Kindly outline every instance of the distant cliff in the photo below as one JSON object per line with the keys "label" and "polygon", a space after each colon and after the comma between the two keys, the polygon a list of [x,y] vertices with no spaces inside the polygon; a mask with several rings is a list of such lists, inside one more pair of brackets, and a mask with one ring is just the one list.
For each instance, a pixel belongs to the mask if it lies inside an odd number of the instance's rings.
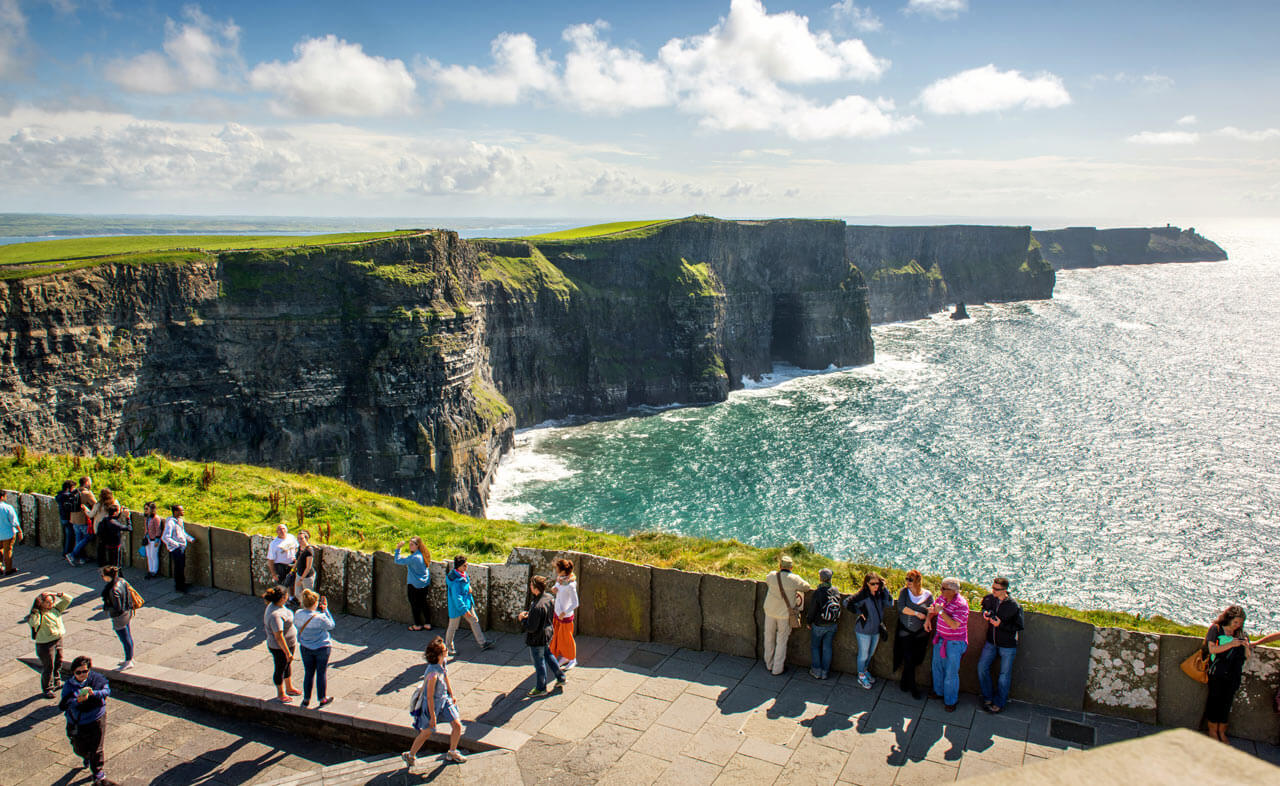
{"label": "distant cliff", "polygon": [[1093,227],[1075,227],[1058,230],[1038,230],[1033,233],[1043,256],[1055,270],[1113,265],[1179,262],[1218,261],[1227,259],[1227,254],[1220,246],[1196,233],[1193,227],[1183,230],[1177,227],[1169,226],[1156,228],[1128,228],[1099,230]]}

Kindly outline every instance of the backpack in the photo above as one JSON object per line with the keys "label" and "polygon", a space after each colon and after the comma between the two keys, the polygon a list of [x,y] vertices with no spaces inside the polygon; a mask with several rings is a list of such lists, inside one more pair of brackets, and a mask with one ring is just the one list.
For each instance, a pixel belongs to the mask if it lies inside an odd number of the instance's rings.
{"label": "backpack", "polygon": [[825,624],[833,624],[837,622],[842,610],[842,604],[840,594],[832,590],[828,590],[825,602],[818,610],[817,618],[820,623]]}

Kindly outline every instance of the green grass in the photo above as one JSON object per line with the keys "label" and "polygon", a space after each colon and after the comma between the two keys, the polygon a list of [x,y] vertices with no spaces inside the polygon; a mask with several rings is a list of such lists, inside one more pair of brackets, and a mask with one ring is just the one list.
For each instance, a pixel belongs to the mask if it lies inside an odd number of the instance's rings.
{"label": "green grass", "polygon": [[110,263],[133,265],[164,264],[189,264],[209,259],[209,255],[202,251],[160,251],[152,253],[125,254],[87,259],[28,263],[0,264],[0,280],[12,280],[64,272]]}
{"label": "green grass", "polygon": [[[96,489],[111,488],[128,508],[139,511],[145,501],[184,505],[191,522],[264,535],[272,533],[277,522],[296,523],[298,506],[304,510],[307,526],[315,535],[331,528],[331,544],[367,550],[390,550],[408,535],[421,535],[437,557],[465,553],[476,561],[501,561],[517,546],[580,551],[632,562],[744,578],[763,578],[784,552],[793,558],[796,572],[815,585],[820,568],[833,569],[836,587],[848,593],[860,585],[862,574],[874,570],[886,578],[894,595],[904,585],[905,571],[857,561],[842,562],[814,552],[801,542],[773,548],[750,547],[735,540],[714,540],[647,531],[627,536],[559,524],[477,519],[443,509],[358,489],[338,480],[311,474],[294,474],[256,466],[171,460],[161,456],[80,458],[27,454],[0,459],[0,488],[53,495],[64,480],[90,474]],[[1150,632],[1202,636],[1206,628],[1179,624],[1161,617],[1143,617],[1107,611],[1084,611],[1057,605],[1026,602],[1026,609],[1098,625]],[[966,582],[963,590],[974,604],[987,590]],[[269,494],[281,492],[285,500],[276,514],[270,514]],[[206,486],[201,479],[206,465],[214,470],[214,480]],[[926,585],[936,589],[941,577],[927,575]]]}
{"label": "green grass", "polygon": [[207,251],[266,248],[282,248],[312,246],[356,242],[416,233],[416,229],[392,231],[299,236],[265,235],[179,235],[157,236],[152,235],[62,239],[0,246],[0,265],[75,260],[134,253],[197,249]]}
{"label": "green grass", "polygon": [[562,270],[547,260],[541,251],[527,243],[505,242],[479,242],[478,264],[482,280],[500,284],[510,291],[538,295],[547,294],[563,301],[568,299],[579,287],[564,274]]}
{"label": "green grass", "polygon": [[524,239],[540,241],[551,240],[573,240],[598,237],[626,232],[646,227],[669,223],[669,220],[641,220],[606,223],[569,229],[556,232],[530,236]]}

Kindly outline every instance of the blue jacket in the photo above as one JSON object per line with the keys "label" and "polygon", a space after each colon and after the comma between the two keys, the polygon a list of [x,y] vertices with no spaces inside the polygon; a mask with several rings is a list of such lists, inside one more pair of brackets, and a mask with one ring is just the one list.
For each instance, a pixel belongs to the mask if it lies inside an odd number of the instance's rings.
{"label": "blue jacket", "polygon": [[448,616],[452,618],[461,617],[473,608],[473,598],[468,575],[452,569],[446,574],[447,586]]}
{"label": "blue jacket", "polygon": [[398,547],[394,554],[394,560],[396,564],[406,565],[408,573],[407,578],[407,583],[417,588],[425,588],[430,584],[430,579],[427,565],[420,552],[413,552],[402,557]]}
{"label": "blue jacket", "polygon": [[314,650],[331,646],[332,641],[330,633],[335,627],[335,620],[327,609],[324,613],[308,610],[304,608],[296,612],[294,618],[295,630],[300,631],[297,636],[299,645],[310,650]]}
{"label": "blue jacket", "polygon": [[[83,682],[71,675],[63,685],[59,708],[63,710],[69,723],[79,725],[93,722],[104,716],[106,711],[105,702],[110,693],[108,682],[104,676],[91,670]],[[86,685],[92,689],[93,695],[84,702],[78,702],[74,695]]]}

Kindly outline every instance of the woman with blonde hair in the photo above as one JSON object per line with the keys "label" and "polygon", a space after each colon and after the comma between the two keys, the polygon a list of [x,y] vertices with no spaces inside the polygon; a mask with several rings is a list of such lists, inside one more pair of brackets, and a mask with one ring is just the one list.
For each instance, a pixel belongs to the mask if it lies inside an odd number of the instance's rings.
{"label": "woman with blonde hair", "polygon": [[430,553],[424,546],[420,537],[412,536],[407,540],[408,553],[401,557],[401,548],[406,545],[406,541],[400,541],[393,556],[396,564],[406,565],[407,571],[407,581],[406,590],[414,623],[408,627],[410,631],[430,630],[427,603],[430,578],[428,567],[431,558]]}
{"label": "woman with blonde hair", "polygon": [[332,702],[333,698],[327,695],[327,668],[331,651],[331,640],[330,633],[335,627],[335,622],[327,607],[327,597],[320,596],[311,589],[303,589],[300,596],[302,608],[294,613],[294,623],[297,629],[297,637],[304,670],[302,708],[309,705],[314,683],[318,700],[317,707],[323,707]]}

